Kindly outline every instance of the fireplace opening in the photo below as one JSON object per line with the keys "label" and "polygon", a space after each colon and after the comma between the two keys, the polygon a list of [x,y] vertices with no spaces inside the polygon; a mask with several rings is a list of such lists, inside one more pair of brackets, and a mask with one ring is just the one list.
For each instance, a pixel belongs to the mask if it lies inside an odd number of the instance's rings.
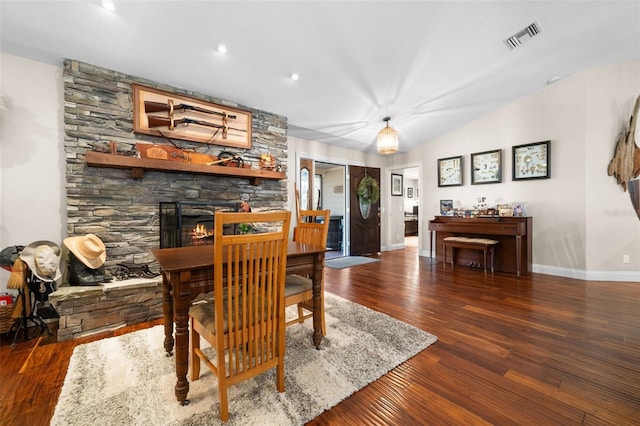
{"label": "fireplace opening", "polygon": [[[233,202],[212,201],[210,202],[160,202],[160,248],[170,248],[213,244],[214,217],[216,211],[239,212],[242,204]],[[236,230],[232,226],[224,230],[224,234],[234,234]]]}

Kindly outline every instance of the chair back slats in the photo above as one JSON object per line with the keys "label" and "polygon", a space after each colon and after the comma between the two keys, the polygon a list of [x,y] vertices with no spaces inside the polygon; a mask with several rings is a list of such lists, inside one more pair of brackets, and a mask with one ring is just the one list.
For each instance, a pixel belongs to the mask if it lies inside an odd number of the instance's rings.
{"label": "chair back slats", "polygon": [[330,214],[330,210],[301,210],[299,214],[298,220],[294,234],[294,241],[317,246],[326,246],[329,226]]}
{"label": "chair back slats", "polygon": [[[227,348],[228,352],[225,362],[227,377],[231,378],[237,375],[239,380],[253,369],[272,368],[283,350],[278,344],[280,339],[284,339],[283,329],[284,319],[284,283],[286,264],[287,235],[291,213],[231,213],[217,212],[215,219],[216,228],[214,249],[215,313],[216,336],[218,340],[217,346],[222,356],[219,360],[225,359],[223,351]],[[225,224],[264,222],[273,222],[277,217],[282,221],[281,229],[276,231],[270,229],[264,232],[240,235],[223,235],[222,230]]]}

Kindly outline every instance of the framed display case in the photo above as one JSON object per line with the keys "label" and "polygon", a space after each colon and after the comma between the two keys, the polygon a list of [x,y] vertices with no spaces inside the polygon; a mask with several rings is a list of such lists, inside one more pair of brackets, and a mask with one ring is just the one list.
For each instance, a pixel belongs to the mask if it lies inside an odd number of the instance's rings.
{"label": "framed display case", "polygon": [[452,157],[437,159],[438,169],[438,187],[455,186],[461,186],[463,183],[463,177],[462,164],[463,160],[461,155],[460,156]]}
{"label": "framed display case", "polygon": [[193,98],[140,85],[133,84],[133,110],[134,132],[166,138],[173,138],[202,143],[248,149],[252,148],[252,116],[251,112]]}
{"label": "framed display case", "polygon": [[514,146],[512,147],[513,163],[513,175],[512,180],[545,179],[550,178],[550,141],[539,142]]}
{"label": "framed display case", "polygon": [[502,179],[502,171],[501,150],[501,149],[471,154],[471,183],[474,184],[501,183]]}

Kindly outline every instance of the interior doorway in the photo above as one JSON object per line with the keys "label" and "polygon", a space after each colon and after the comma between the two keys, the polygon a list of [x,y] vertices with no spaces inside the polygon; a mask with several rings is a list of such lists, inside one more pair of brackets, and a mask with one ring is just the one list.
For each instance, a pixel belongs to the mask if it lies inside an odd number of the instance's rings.
{"label": "interior doorway", "polygon": [[418,180],[418,167],[412,167],[403,169],[404,200],[403,198],[405,225],[405,246],[409,247],[417,245],[419,237],[419,200],[420,194]]}
{"label": "interior doorway", "polygon": [[299,158],[299,166],[298,184],[300,193],[300,206],[304,209],[327,209],[331,211],[330,216],[329,232],[327,240],[327,245],[330,250],[326,253],[325,258],[332,258],[344,256],[348,245],[346,218],[348,218],[346,183],[347,179],[346,165],[323,161],[318,161],[311,158]]}
{"label": "interior doorway", "polygon": [[386,212],[389,226],[387,231],[389,244],[392,249],[399,248],[404,248],[415,250],[418,256],[425,255],[422,251],[425,231],[421,225],[424,212],[421,211],[421,200],[426,195],[422,193],[422,187],[420,179],[422,166],[421,162],[416,162],[397,166],[389,170],[390,176],[398,175],[402,175],[402,198],[396,197],[391,197],[390,205]]}

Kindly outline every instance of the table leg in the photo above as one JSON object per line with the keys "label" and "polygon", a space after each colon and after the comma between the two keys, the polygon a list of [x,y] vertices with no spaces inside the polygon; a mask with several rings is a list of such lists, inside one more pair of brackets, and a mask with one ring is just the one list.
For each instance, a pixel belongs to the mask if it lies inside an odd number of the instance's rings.
{"label": "table leg", "polygon": [[313,307],[313,342],[315,347],[319,349],[323,337],[322,332],[321,310],[322,308],[322,286],[324,262],[324,251],[314,256],[314,265],[312,277]]}
{"label": "table leg", "polygon": [[176,399],[183,405],[188,404],[187,396],[189,389],[189,383],[187,379],[187,375],[189,362],[189,337],[188,326],[189,310],[191,303],[191,285],[190,287],[191,274],[189,271],[173,274],[170,279],[173,286],[173,295],[175,319],[175,358],[177,382],[175,388]]}
{"label": "table leg", "polygon": [[163,317],[165,338],[164,339],[164,347],[168,357],[173,355],[174,342],[173,333],[173,316],[174,310],[173,310],[172,287],[169,277],[163,273]]}

